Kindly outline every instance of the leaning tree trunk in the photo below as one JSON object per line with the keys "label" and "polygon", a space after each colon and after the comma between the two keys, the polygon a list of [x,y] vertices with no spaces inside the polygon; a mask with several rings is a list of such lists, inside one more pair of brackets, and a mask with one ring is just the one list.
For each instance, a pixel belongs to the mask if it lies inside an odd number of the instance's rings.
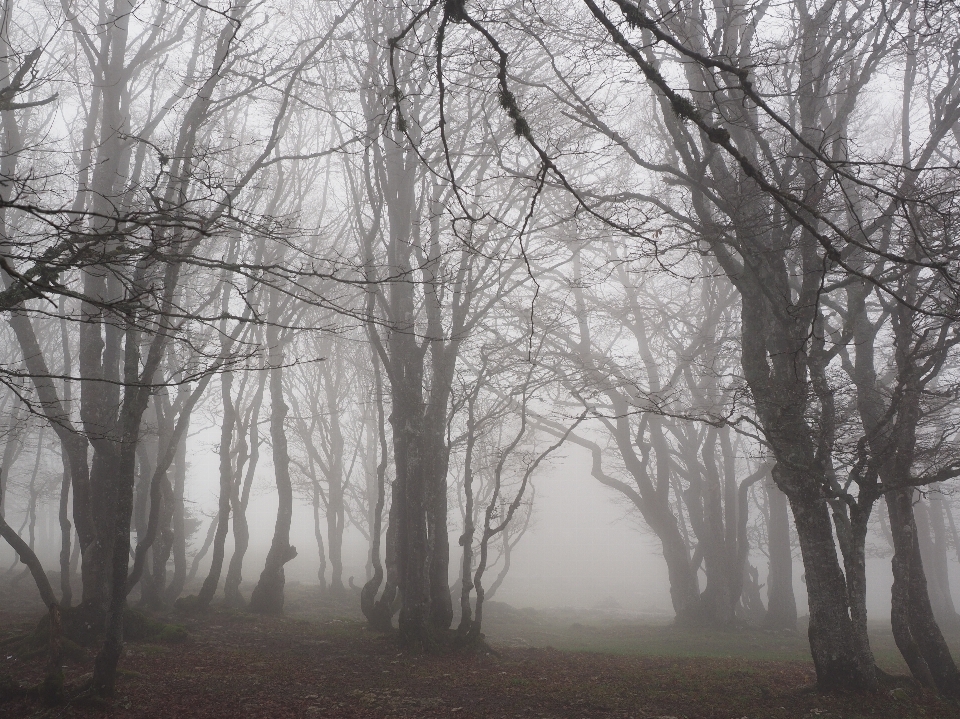
{"label": "leaning tree trunk", "polygon": [[198,572],[201,561],[203,560],[213,544],[219,523],[218,520],[218,515],[215,514],[208,526],[204,541],[199,549],[192,558],[189,571],[186,578],[186,582],[191,582],[195,579]]}
{"label": "leaning tree trunk", "polygon": [[50,620],[49,656],[46,676],[39,688],[40,696],[48,703],[59,703],[63,697],[63,679],[62,662],[63,656],[61,638],[61,609],[41,564],[35,553],[4,520],[0,511],[0,536],[12,546],[20,560],[27,566],[34,579],[43,601],[48,609]]}
{"label": "leaning tree trunk", "polygon": [[928,502],[920,501],[915,504],[914,508],[921,554],[926,575],[930,599],[934,614],[941,625],[956,626],[959,620],[953,600],[949,580],[949,565],[947,557],[946,528],[941,508],[940,494],[933,492],[929,495]]}
{"label": "leaning tree trunk", "polygon": [[914,488],[907,488],[886,493],[886,499],[895,549],[893,564],[894,583],[892,590],[891,619],[895,640],[915,679],[922,684],[935,686],[942,694],[960,699],[960,674],[936,621],[930,601],[921,555],[917,528],[913,512]]}

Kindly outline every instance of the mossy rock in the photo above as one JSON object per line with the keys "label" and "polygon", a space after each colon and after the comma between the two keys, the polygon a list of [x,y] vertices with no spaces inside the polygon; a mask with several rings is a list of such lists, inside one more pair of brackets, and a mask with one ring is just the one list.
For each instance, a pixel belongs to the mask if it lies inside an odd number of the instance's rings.
{"label": "mossy rock", "polygon": [[189,595],[177,599],[174,604],[174,610],[178,613],[188,615],[201,614],[207,611],[207,607],[200,604],[197,595]]}
{"label": "mossy rock", "polygon": [[136,609],[126,609],[124,616],[124,638],[133,641],[160,641],[172,643],[180,643],[188,641],[190,637],[186,628],[181,625],[173,624],[168,624],[155,620],[145,613]]}
{"label": "mossy rock", "polygon": [[158,637],[160,641],[168,643],[183,643],[189,641],[190,637],[188,630],[183,625],[165,624]]}
{"label": "mossy rock", "polygon": [[[85,658],[85,648],[96,647],[103,636],[104,619],[92,616],[90,611],[77,607],[63,610],[63,633],[62,642],[65,656],[76,661]],[[168,624],[155,619],[139,609],[126,608],[124,612],[124,639],[133,642],[162,641],[172,643],[181,643],[189,640],[189,634],[186,628],[177,624]],[[18,654],[23,658],[40,654],[48,650],[49,636],[49,615],[44,615],[32,633],[23,639],[16,648]]]}

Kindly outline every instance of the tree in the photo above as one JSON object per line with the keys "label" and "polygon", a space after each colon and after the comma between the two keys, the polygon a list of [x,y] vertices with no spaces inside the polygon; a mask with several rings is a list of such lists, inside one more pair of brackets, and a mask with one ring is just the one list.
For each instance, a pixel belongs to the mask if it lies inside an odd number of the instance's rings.
{"label": "tree", "polygon": [[[258,204],[244,192],[270,166],[277,163],[283,123],[303,71],[328,42],[332,31],[277,53],[277,65],[265,68],[253,55],[234,53],[239,43],[260,46],[270,37],[248,21],[255,7],[243,1],[220,13],[212,8],[152,3],[136,12],[128,1],[101,8],[64,6],[64,28],[53,39],[78,59],[64,66],[75,76],[56,79],[73,89],[60,106],[67,130],[62,144],[79,146],[77,175],[70,179],[53,167],[50,182],[34,185],[28,159],[43,168],[44,153],[25,141],[36,129],[29,111],[50,104],[55,98],[12,104],[3,113],[5,169],[9,189],[30,194],[32,203],[2,202],[4,304],[32,384],[31,407],[43,414],[61,441],[74,491],[74,521],[83,553],[83,610],[95,626],[106,616],[107,635],[92,681],[100,693],[111,694],[122,643],[122,619],[127,590],[130,530],[142,418],[157,389],[171,382],[187,383],[217,370],[227,359],[216,352],[166,372],[164,362],[179,339],[200,341],[203,327],[213,327],[219,318],[207,312],[211,299],[184,287],[204,280],[220,265],[218,235],[250,227]],[[47,293],[69,298],[65,315],[79,325],[77,365],[64,376],[79,380],[79,412],[66,405],[38,336]],[[22,59],[11,95],[38,89],[35,71],[42,51],[12,52],[6,57]],[[236,149],[229,128],[237,116],[258,127],[256,142]],[[183,59],[180,74],[164,74],[170,58]],[[69,208],[59,205],[63,193],[73,198]],[[168,445],[166,455],[176,455],[175,443]]]}
{"label": "tree", "polygon": [[[478,106],[463,98],[464,111],[475,119],[476,134],[451,147],[434,128],[437,116],[425,108],[419,87],[432,81],[414,54],[397,53],[367,40],[365,59],[356,71],[366,140],[361,178],[350,183],[355,205],[367,209],[354,220],[363,266],[359,267],[367,292],[367,327],[389,385],[394,467],[390,526],[396,530],[399,587],[403,600],[399,621],[401,640],[414,649],[432,648],[454,619],[448,583],[449,547],[447,531],[449,447],[447,437],[452,387],[462,343],[503,295],[520,285],[526,211],[510,193],[516,186],[501,187],[496,181],[490,137],[502,131],[486,126],[491,102],[486,98]],[[392,12],[380,15],[372,3],[363,14],[364,37],[392,36],[401,30],[400,19]],[[496,190],[497,211],[485,220],[473,216],[474,194]],[[438,170],[449,163],[459,169],[457,185],[438,180]]]}
{"label": "tree", "polygon": [[[918,150],[903,154],[902,165],[855,155],[874,146],[847,141],[864,127],[856,123],[866,88],[879,81],[879,69],[908,56],[921,19],[906,2],[878,14],[855,2],[791,3],[783,16],[764,5],[662,6],[618,0],[605,5],[585,0],[583,14],[536,16],[517,33],[497,36],[488,29],[499,8],[477,19],[461,4],[442,6],[438,37],[457,24],[482,40],[494,58],[500,104],[547,174],[574,196],[580,211],[664,254],[669,237],[684,251],[692,239],[716,260],[741,297],[741,364],[759,424],[777,462],[773,477],[790,501],[800,540],[810,600],[810,645],[822,687],[877,687],[877,679],[866,633],[862,545],[875,495],[855,471],[850,479],[861,491],[857,497],[839,492],[835,481],[836,403],[827,372],[846,340],[825,334],[823,304],[848,281],[862,278],[907,308],[912,301],[887,280],[913,268],[935,274],[952,289],[949,251],[929,242],[908,218],[918,177],[933,169],[929,161],[955,124],[958,110],[955,73],[947,69],[935,84],[931,129]],[[557,99],[597,138],[597,143],[633,165],[636,188],[607,187],[565,162],[565,137],[530,113],[537,91]],[[592,48],[603,47],[604,64],[572,63],[562,53],[593,22]],[[640,111],[656,124],[662,140],[654,154],[641,147],[632,120]],[[944,58],[953,52],[953,34],[945,33],[931,43],[934,56]],[[836,552],[828,499],[837,518],[843,562]],[[940,27],[939,9],[930,9],[922,19],[926,27]],[[763,62],[765,51],[782,46],[783,62]],[[522,74],[528,97],[517,99],[512,81]],[[914,235],[929,253],[920,258],[909,248]],[[637,96],[633,79],[641,79],[651,93]],[[537,48],[547,63],[522,61]],[[652,223],[648,208],[657,210],[661,221]]]}

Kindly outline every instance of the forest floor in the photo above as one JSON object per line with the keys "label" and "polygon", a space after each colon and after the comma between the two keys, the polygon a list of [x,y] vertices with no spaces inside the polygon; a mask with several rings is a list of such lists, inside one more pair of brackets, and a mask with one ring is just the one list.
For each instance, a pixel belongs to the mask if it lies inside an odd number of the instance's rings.
{"label": "forest floor", "polygon": [[[591,612],[519,610],[495,602],[490,605],[487,638],[497,653],[414,657],[401,654],[392,638],[367,630],[357,614],[355,596],[339,602],[320,599],[316,587],[288,586],[287,617],[261,617],[217,608],[201,618],[170,616],[162,620],[183,625],[189,633],[185,641],[128,642],[115,699],[108,703],[81,699],[59,707],[45,707],[35,699],[21,698],[0,704],[0,717],[95,717],[159,719],[239,719],[419,717],[491,718],[592,717],[719,719],[853,719],[864,717],[935,719],[960,716],[960,708],[914,688],[908,679],[898,680],[875,695],[824,695],[815,691],[813,670],[803,635],[746,630],[733,632],[683,631],[663,623],[642,622],[611,609]],[[44,654],[28,659],[9,652],[3,640],[31,630],[42,610],[27,595],[0,589],[0,673],[26,685],[38,683],[43,674]],[[67,684],[79,687],[92,669],[93,652],[75,654],[65,669]],[[888,637],[879,631],[874,640],[880,665],[892,672],[903,672]],[[960,636],[952,636],[952,648],[960,650]]]}

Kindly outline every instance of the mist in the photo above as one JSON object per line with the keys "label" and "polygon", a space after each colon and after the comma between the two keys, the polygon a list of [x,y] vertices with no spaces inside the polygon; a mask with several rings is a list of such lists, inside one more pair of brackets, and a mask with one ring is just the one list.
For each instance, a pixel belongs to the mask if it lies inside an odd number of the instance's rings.
{"label": "mist", "polygon": [[[622,0],[556,6],[524,2],[220,2],[7,0],[0,28],[0,643],[9,649],[0,677],[0,711],[134,711],[143,716],[505,716],[709,716],[841,714],[950,716],[960,698],[960,510],[955,490],[960,471],[960,39],[950,5],[850,0],[655,4]],[[759,689],[723,680],[731,672],[755,673]]]}

